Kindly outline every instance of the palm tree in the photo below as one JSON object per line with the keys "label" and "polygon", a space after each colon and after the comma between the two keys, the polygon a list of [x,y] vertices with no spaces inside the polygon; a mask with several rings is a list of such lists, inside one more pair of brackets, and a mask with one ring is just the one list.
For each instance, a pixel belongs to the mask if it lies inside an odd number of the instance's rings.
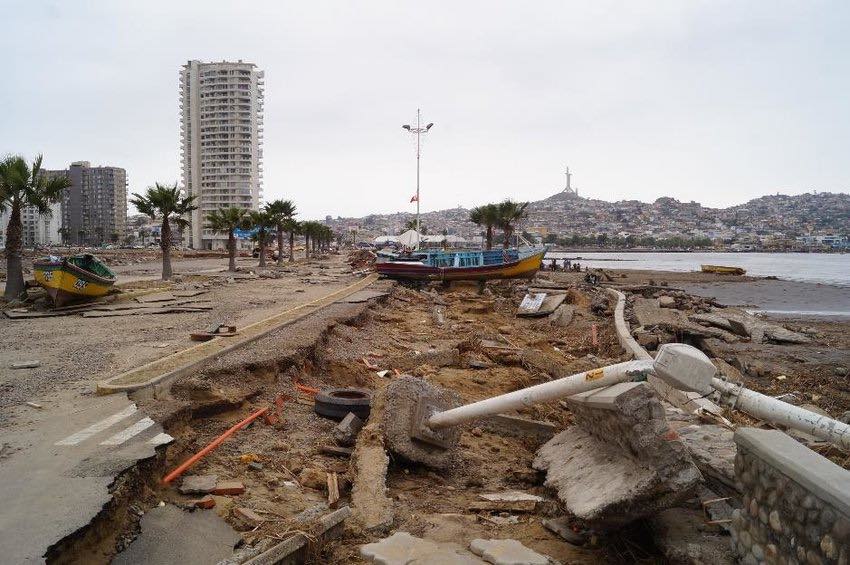
{"label": "palm tree", "polygon": [[5,298],[11,300],[16,299],[25,294],[25,287],[22,266],[22,233],[23,229],[21,217],[22,208],[26,206],[35,207],[38,212],[44,214],[48,213],[50,204],[59,201],[63,192],[71,183],[67,177],[63,176],[48,179],[42,172],[42,155],[37,156],[30,167],[23,157],[9,155],[0,162],[0,212],[10,209],[9,221],[6,230],[5,252],[7,265],[6,276]]}
{"label": "palm tree", "polygon": [[247,223],[257,230],[257,239],[259,247],[259,267],[266,267],[266,258],[265,254],[267,241],[269,232],[274,226],[274,219],[264,210],[258,211],[251,211],[248,216]]}
{"label": "palm tree", "polygon": [[276,229],[278,252],[277,265],[283,265],[283,249],[284,245],[283,238],[283,234],[286,230],[287,222],[297,215],[295,204],[290,200],[281,200],[279,199],[265,205],[265,210],[270,216]]}
{"label": "palm tree", "polygon": [[228,241],[227,246],[229,262],[228,270],[232,272],[236,272],[236,245],[235,230],[244,226],[248,211],[243,208],[233,207],[217,209],[207,215],[208,228],[217,232],[226,232],[228,235]]}
{"label": "palm tree", "polygon": [[301,224],[295,220],[290,218],[284,223],[284,227],[285,231],[289,234],[289,260],[290,262],[294,261],[294,248],[295,236],[301,233]]}
{"label": "palm tree", "polygon": [[[412,219],[407,221],[404,227],[404,231],[412,230],[416,230],[416,219]],[[426,235],[428,234],[428,230],[427,226],[420,221],[419,232],[421,234]]]}
{"label": "palm tree", "polygon": [[179,230],[188,226],[189,222],[185,217],[198,207],[194,204],[195,196],[183,196],[176,183],[172,186],[156,183],[153,187],[149,187],[144,195],[134,193],[130,203],[134,205],[140,213],[148,216],[153,220],[160,218],[162,223],[160,235],[160,245],[162,252],[162,280],[167,281],[172,277],[171,257],[171,249],[173,242],[171,227],[172,221]]}
{"label": "palm tree", "polygon": [[498,204],[498,217],[497,226],[503,230],[504,234],[504,248],[507,249],[510,245],[510,239],[515,230],[515,223],[527,216],[526,209],[529,203],[528,202],[520,203],[508,199]]}
{"label": "palm tree", "polygon": [[148,228],[144,227],[139,230],[139,236],[142,241],[142,246],[145,247],[146,245],[146,238],[150,236],[152,231]]}
{"label": "palm tree", "polygon": [[480,226],[484,226],[486,231],[486,249],[492,249],[493,241],[493,229],[498,224],[499,218],[499,205],[495,204],[488,204],[473,208],[470,212],[470,221]]}

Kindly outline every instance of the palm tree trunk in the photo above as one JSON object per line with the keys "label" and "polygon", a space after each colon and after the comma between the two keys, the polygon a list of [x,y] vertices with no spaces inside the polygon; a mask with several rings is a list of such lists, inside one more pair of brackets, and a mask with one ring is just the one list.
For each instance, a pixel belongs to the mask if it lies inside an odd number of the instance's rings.
{"label": "palm tree trunk", "polygon": [[160,245],[162,252],[162,281],[169,281],[172,275],[171,254],[172,238],[170,225],[167,215],[163,220],[161,231],[161,240]]}
{"label": "palm tree trunk", "polygon": [[510,246],[510,239],[513,232],[513,226],[505,226],[503,232],[504,230],[504,236],[505,238],[503,244],[504,249],[508,249]]}
{"label": "palm tree trunk", "polygon": [[493,240],[493,226],[488,224],[486,227],[486,249],[491,251]]}
{"label": "palm tree trunk", "polygon": [[278,226],[277,233],[278,250],[278,254],[277,265],[282,267],[283,263],[283,257],[284,253],[283,250],[284,246],[283,239],[283,231],[282,226]]}
{"label": "palm tree trunk", "polygon": [[310,255],[310,241],[309,234],[305,234],[305,259],[309,259]]}
{"label": "palm tree trunk", "polygon": [[290,262],[294,261],[294,245],[295,233],[290,231],[289,236],[289,260]]}
{"label": "palm tree trunk", "polygon": [[259,251],[259,267],[266,267],[266,262],[265,251],[266,235],[265,230],[261,229],[258,231]]}
{"label": "palm tree trunk", "polygon": [[7,226],[5,250],[7,259],[6,282],[4,297],[8,300],[20,299],[25,292],[25,288],[22,269],[22,229],[20,203],[13,199],[9,222]]}
{"label": "palm tree trunk", "polygon": [[228,232],[228,249],[229,265],[228,269],[231,273],[236,271],[236,261],[235,257],[236,253],[236,240],[234,234],[234,230],[230,229]]}

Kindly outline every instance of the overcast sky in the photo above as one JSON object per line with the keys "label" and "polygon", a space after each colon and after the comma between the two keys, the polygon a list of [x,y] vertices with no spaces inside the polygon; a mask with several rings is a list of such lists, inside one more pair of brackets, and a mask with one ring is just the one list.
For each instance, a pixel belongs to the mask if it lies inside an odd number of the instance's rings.
{"label": "overcast sky", "polygon": [[807,1],[501,2],[497,1],[221,2],[212,1],[60,2],[0,0],[3,17],[0,45],[6,67],[0,86],[0,153],[44,154],[48,168],[63,168],[75,159],[127,168],[131,191],[179,179],[178,71],[188,59],[252,61],[266,72],[264,197],[295,199],[303,218],[414,210],[415,162],[412,142],[399,125],[413,121],[417,105],[433,123],[422,157],[422,210],[474,205],[504,198],[538,200],[564,187],[563,167],[569,163],[581,194],[607,200],[634,198],[647,201],[666,195],[715,206],[736,204],[764,194],[850,190],[850,3]]}

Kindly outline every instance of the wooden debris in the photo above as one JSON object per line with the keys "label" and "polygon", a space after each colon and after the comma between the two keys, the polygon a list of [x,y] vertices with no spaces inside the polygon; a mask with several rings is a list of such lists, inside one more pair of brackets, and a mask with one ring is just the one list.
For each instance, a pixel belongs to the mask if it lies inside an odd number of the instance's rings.
{"label": "wooden debris", "polygon": [[323,445],[319,448],[321,452],[328,455],[343,457],[349,457],[353,454],[353,449],[331,445]]}
{"label": "wooden debris", "polygon": [[518,513],[525,512],[533,512],[536,510],[537,502],[533,500],[515,500],[513,501],[481,501],[473,502],[468,506],[468,510],[478,512],[478,511],[501,512],[514,512]]}
{"label": "wooden debris", "polygon": [[41,363],[42,362],[35,360],[31,361],[17,362],[11,364],[10,367],[12,369],[22,369],[35,368],[40,367]]}
{"label": "wooden debris", "polygon": [[338,480],[338,476],[336,472],[328,472],[327,475],[328,501],[328,506],[331,508],[335,508],[340,498]]}

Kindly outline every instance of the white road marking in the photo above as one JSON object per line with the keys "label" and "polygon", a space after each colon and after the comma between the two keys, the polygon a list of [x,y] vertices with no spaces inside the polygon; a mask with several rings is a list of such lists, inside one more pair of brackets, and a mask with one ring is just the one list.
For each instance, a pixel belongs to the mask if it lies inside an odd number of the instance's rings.
{"label": "white road marking", "polygon": [[170,443],[174,438],[168,434],[163,432],[158,434],[146,442],[154,446],[154,447],[165,444]]}
{"label": "white road marking", "polygon": [[134,424],[117,433],[100,443],[100,445],[119,445],[155,424],[153,420],[148,417],[145,417]]}
{"label": "white road marking", "polygon": [[55,443],[55,445],[75,445],[89,438],[94,435],[107,429],[122,420],[134,414],[137,410],[136,404],[132,404],[121,411],[102,420]]}

